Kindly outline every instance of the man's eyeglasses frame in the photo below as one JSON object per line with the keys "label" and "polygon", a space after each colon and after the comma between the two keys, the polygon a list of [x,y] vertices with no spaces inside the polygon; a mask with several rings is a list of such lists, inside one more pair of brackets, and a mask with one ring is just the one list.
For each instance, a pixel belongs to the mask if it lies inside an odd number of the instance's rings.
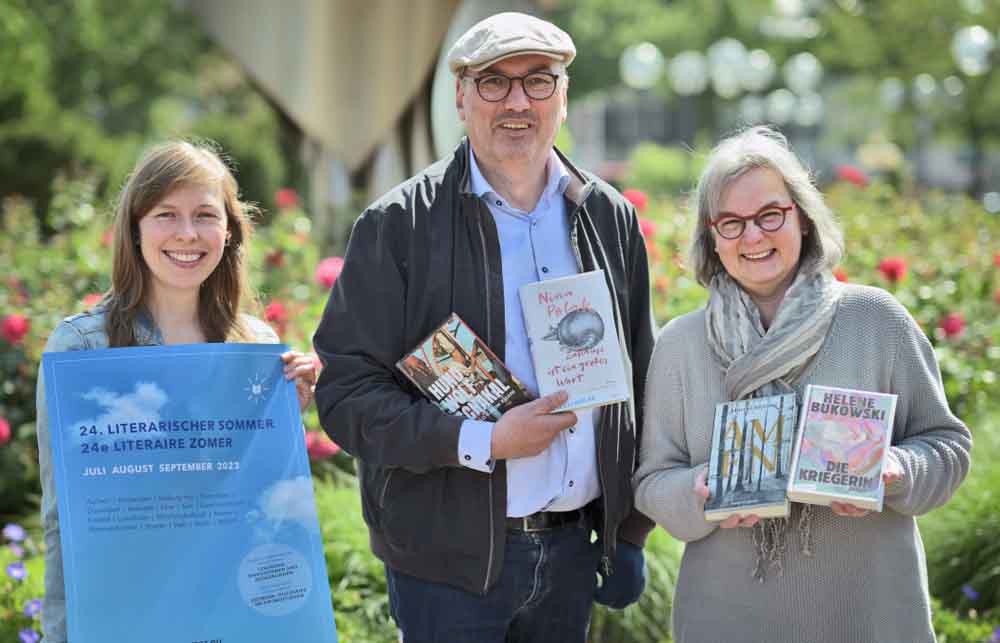
{"label": "man's eyeglasses frame", "polygon": [[[560,75],[546,71],[536,71],[520,76],[510,76],[494,72],[475,77],[466,75],[462,77],[474,82],[478,94],[484,101],[493,103],[505,100],[509,95],[514,85],[514,81],[520,81],[525,94],[529,99],[539,101],[547,100],[554,95],[559,83]],[[507,81],[507,87],[502,96],[489,98],[484,94],[481,87],[482,80],[501,77]],[[551,86],[545,96],[533,95],[526,80],[534,76],[543,76],[547,79],[551,79]]]}

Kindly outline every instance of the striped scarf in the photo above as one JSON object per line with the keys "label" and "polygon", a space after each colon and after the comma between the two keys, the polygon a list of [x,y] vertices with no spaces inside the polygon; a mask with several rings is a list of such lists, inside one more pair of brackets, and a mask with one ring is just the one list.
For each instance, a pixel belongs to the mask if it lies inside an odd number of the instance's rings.
{"label": "striped scarf", "polygon": [[[824,342],[834,317],[841,292],[839,285],[828,272],[801,270],[785,294],[770,327],[765,331],[758,309],[749,296],[727,273],[721,272],[714,276],[710,285],[710,298],[706,308],[707,342],[725,370],[724,386],[729,400],[776,395],[795,391],[794,386]],[[785,546],[788,518],[762,520],[753,528],[752,535],[757,555],[753,575],[761,582],[765,581],[767,568],[773,565],[780,571]],[[810,556],[811,505],[804,505],[798,526],[802,552]]]}

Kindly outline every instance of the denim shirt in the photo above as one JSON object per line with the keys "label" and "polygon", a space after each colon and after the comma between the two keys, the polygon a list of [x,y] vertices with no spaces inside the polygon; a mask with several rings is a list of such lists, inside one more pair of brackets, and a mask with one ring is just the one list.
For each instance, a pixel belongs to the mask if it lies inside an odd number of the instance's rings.
{"label": "denim shirt", "polygon": [[[56,492],[43,373],[40,367],[36,390],[36,426],[42,494],[41,513],[45,544],[45,594],[43,599],[42,620],[44,643],[65,643],[67,639],[64,578]],[[108,337],[106,331],[106,308],[99,306],[90,311],[65,318],[55,329],[46,343],[45,352],[57,352],[108,348]],[[164,344],[162,334],[148,318],[140,316],[135,325],[137,345],[152,346]],[[279,339],[273,330],[261,320],[245,315],[242,320],[259,343],[277,343]]]}

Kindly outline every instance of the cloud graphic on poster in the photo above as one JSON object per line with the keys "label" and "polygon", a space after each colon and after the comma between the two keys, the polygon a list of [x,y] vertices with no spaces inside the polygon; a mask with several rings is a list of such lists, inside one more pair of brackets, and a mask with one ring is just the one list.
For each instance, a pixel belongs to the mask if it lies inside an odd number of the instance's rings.
{"label": "cloud graphic on poster", "polygon": [[[135,422],[158,422],[160,418],[160,411],[168,400],[167,394],[156,383],[146,382],[136,382],[133,392],[121,394],[96,387],[82,394],[83,399],[96,402],[103,410],[97,418],[80,420],[74,426],[84,425],[88,426],[95,425],[100,428],[109,424]],[[74,430],[73,435],[77,435]]]}
{"label": "cloud graphic on poster", "polygon": [[259,500],[259,506],[264,518],[273,523],[276,530],[283,523],[287,521],[297,522],[307,530],[316,530],[318,526],[318,519],[313,496],[312,479],[307,476],[302,476],[292,479],[278,481],[263,491]]}

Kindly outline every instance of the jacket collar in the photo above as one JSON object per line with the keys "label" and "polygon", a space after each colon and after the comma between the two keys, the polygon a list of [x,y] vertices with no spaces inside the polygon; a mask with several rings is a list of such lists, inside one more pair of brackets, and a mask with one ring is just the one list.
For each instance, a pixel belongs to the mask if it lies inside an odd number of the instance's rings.
{"label": "jacket collar", "polygon": [[[559,149],[554,147],[554,150],[571,177],[564,193],[565,197],[577,206],[582,206],[593,187],[594,181],[573,165],[569,160]],[[460,193],[474,198],[475,194],[472,188],[470,156],[472,152],[468,137],[464,137],[456,148],[453,158],[453,163],[459,172],[459,179]]]}
{"label": "jacket collar", "polygon": [[133,325],[137,345],[162,345],[164,341],[162,333],[146,309],[143,306],[138,312],[134,320]]}

